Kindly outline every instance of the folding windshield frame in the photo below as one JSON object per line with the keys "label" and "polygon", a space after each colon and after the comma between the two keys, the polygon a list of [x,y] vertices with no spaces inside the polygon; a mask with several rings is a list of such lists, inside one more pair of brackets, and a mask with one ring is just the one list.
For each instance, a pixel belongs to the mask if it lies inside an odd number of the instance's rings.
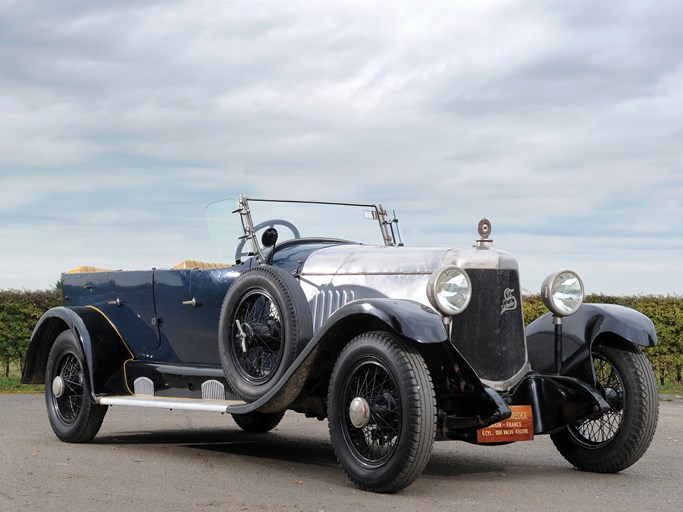
{"label": "folding windshield frame", "polygon": [[287,200],[248,198],[241,195],[238,202],[238,208],[232,213],[239,213],[244,233],[240,240],[248,240],[251,244],[254,253],[260,262],[265,262],[266,258],[257,237],[249,205],[250,202],[304,204],[312,204],[355,207],[371,209],[373,213],[374,220],[377,220],[385,246],[403,246],[398,227],[398,220],[394,214],[394,218],[389,221],[387,212],[381,205],[352,203],[317,201]]}

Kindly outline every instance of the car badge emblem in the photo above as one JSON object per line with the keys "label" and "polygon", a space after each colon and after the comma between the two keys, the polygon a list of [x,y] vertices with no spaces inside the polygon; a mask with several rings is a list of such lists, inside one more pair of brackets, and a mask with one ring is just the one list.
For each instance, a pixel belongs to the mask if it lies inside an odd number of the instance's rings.
{"label": "car badge emblem", "polygon": [[504,297],[501,308],[501,315],[507,311],[511,311],[517,309],[517,301],[514,295],[514,289],[506,288],[504,291]]}

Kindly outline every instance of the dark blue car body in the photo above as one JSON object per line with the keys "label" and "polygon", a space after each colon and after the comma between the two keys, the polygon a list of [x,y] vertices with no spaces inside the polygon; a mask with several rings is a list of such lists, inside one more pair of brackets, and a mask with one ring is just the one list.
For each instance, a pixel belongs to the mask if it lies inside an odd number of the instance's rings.
{"label": "dark blue car body", "polygon": [[[638,418],[650,417],[648,425],[622,435],[646,437],[635,449],[623,448],[616,433],[626,421],[625,396],[635,393],[642,402],[653,394],[654,379],[637,347],[656,344],[653,322],[635,311],[606,305],[584,305],[564,320],[550,313],[523,329],[517,263],[506,253],[494,251],[484,235],[475,248],[459,251],[429,249],[421,261],[412,261],[421,252],[402,247],[384,228],[386,247],[374,248],[346,240],[299,237],[253,250],[229,264],[211,264],[189,260],[173,268],[138,271],[117,271],[87,268],[61,276],[65,306],[46,311],[34,329],[23,377],[25,383],[46,383],[48,414],[56,434],[65,441],[84,442],[94,437],[109,404],[229,412],[243,429],[262,433],[274,427],[287,409],[329,421],[336,453],[350,479],[362,489],[388,493],[405,487],[419,475],[428,458],[428,449],[416,461],[413,448],[428,445],[436,438],[490,444],[481,432],[513,417],[520,406],[529,411],[529,435],[551,434],[562,454],[577,467],[597,471],[618,471],[634,463],[648,446],[656,424],[656,409],[637,407]],[[423,290],[400,296],[409,283],[431,286],[434,274],[454,268],[474,289],[469,309],[450,318],[431,307]],[[374,376],[379,370],[393,386],[345,395],[361,371]],[[613,437],[593,439],[581,427],[612,416],[616,417]],[[255,294],[279,312],[258,323],[239,315],[260,303],[248,298]],[[276,220],[254,226],[245,199],[239,211],[247,240],[253,240],[256,232],[287,221]],[[272,353],[252,347],[260,332],[282,344]],[[626,374],[634,364],[644,372],[645,384],[634,388]],[[243,365],[252,355],[266,371],[262,375]],[[583,453],[605,454],[605,462],[593,463],[583,461]],[[420,436],[408,441],[404,432],[412,428],[422,429]],[[450,264],[434,269],[449,258],[465,262],[462,268]],[[389,435],[382,424],[392,424]],[[295,330],[301,339],[291,342]],[[501,437],[499,443],[518,439]],[[383,218],[382,206],[374,210]]]}

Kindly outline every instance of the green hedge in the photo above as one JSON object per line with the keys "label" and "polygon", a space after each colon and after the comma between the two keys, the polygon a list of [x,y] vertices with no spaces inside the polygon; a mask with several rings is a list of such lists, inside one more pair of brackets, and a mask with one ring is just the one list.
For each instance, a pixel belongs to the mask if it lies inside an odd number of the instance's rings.
{"label": "green hedge", "polygon": [[32,331],[37,321],[45,310],[62,304],[61,290],[55,289],[38,291],[0,290],[0,374],[8,377],[12,366],[22,367],[29,343]]}
{"label": "green hedge", "polygon": [[[683,297],[673,296],[613,296],[598,294],[591,294],[586,297],[586,302],[616,304],[632,308],[648,316],[654,323],[658,339],[658,346],[645,349],[662,386],[668,383],[681,384],[681,376],[683,365]],[[524,297],[524,319],[527,324],[547,312],[541,300],[539,295],[529,295]]]}
{"label": "green hedge", "polygon": [[[662,384],[669,382],[681,383],[681,369],[683,365],[683,297],[673,296],[611,296],[594,294],[586,297],[586,302],[617,304],[630,307],[643,313],[652,319],[656,327],[659,343],[656,347],[645,349]],[[49,290],[36,291],[0,290],[0,375],[8,376],[11,366],[22,366],[25,357],[33,327],[43,312],[52,307],[62,304],[61,290],[57,287]],[[524,319],[527,324],[547,312],[538,295],[526,295],[524,299]]]}

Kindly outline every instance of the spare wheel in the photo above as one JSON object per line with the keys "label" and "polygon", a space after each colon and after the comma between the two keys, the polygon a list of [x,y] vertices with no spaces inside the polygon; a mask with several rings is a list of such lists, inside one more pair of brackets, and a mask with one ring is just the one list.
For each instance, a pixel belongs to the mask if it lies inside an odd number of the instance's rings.
{"label": "spare wheel", "polygon": [[289,273],[277,267],[263,265],[247,270],[237,278],[228,290],[222,306],[219,327],[219,353],[227,381],[236,394],[249,402],[259,399],[276,385],[312,336],[312,320],[308,302],[297,280]]}

